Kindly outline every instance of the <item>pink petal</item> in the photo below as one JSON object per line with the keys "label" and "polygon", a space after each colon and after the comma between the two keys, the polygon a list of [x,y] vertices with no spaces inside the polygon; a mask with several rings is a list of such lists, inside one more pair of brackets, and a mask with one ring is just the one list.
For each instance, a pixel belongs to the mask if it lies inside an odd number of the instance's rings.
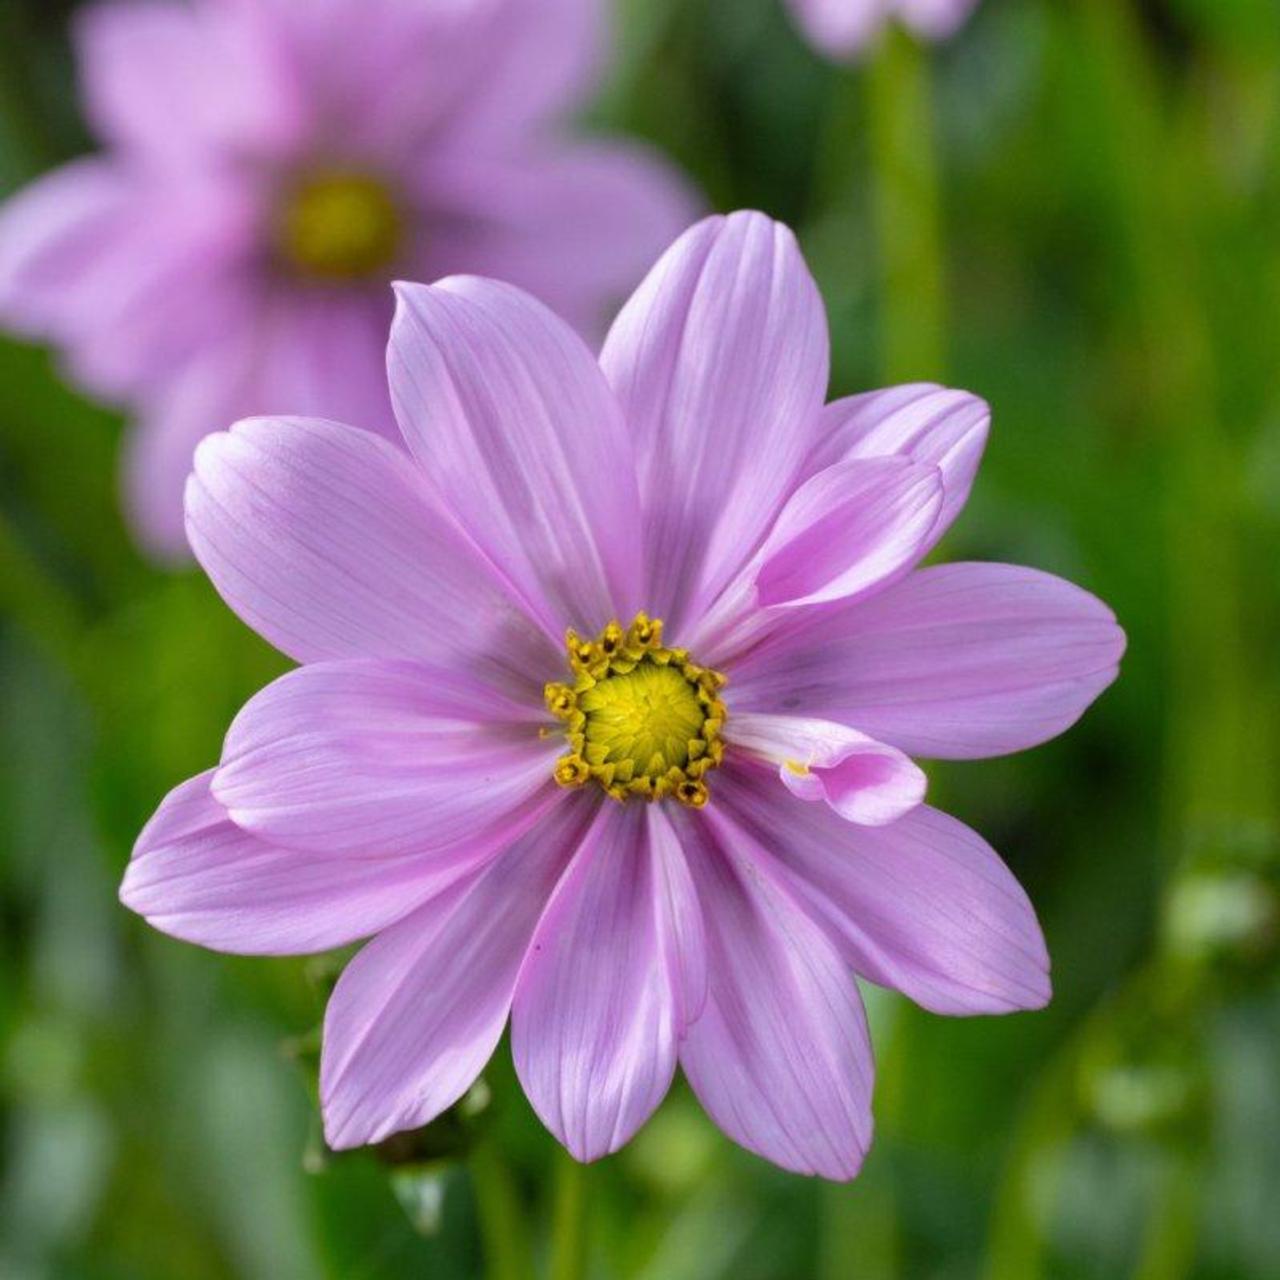
{"label": "pink petal", "polygon": [[921,382],[838,400],[824,408],[820,441],[808,465],[816,472],[845,459],[900,455],[941,470],[944,494],[941,513],[925,547],[927,553],[941,538],[966,503],[985,447],[990,425],[990,407],[980,398],[963,392]]}
{"label": "pink petal", "polygon": [[605,7],[595,0],[375,0],[238,0],[243,10],[268,9],[291,68],[310,99],[325,105],[321,123],[332,143],[350,153],[393,152],[445,145],[466,149],[509,149],[547,126],[554,117],[582,105],[594,86],[606,48]]}
{"label": "pink petal", "polygon": [[789,1170],[841,1180],[854,1178],[871,1141],[872,1058],[861,1001],[855,983],[832,941],[783,882],[782,873],[768,854],[715,803],[705,815],[681,816],[680,830],[706,919],[710,992],[702,1015],[689,1029],[679,1059],[692,1088],[717,1125],[742,1146]]}
{"label": "pink petal", "polygon": [[485,16],[478,22],[474,16],[477,5],[463,6],[470,19],[462,36],[476,55],[471,75],[462,83],[458,107],[451,120],[457,142],[473,144],[521,136],[583,105],[593,92],[605,63],[609,44],[608,9],[596,0],[540,0],[533,6],[525,0],[492,0],[478,9]]}
{"label": "pink petal", "polygon": [[188,165],[210,151],[231,148],[278,151],[296,139],[301,121],[282,68],[273,61],[260,12],[224,3],[177,4],[164,0],[108,0],[84,7],[76,19],[75,32],[83,96],[90,121],[106,141],[171,164]]}
{"label": "pink petal", "polygon": [[780,715],[763,715],[736,711],[726,724],[726,736],[730,744],[778,767],[780,779],[792,794],[803,800],[827,802],[842,818],[854,823],[877,826],[895,821],[923,800],[927,781],[922,771],[904,754],[845,726],[828,721]]}
{"label": "pink petal", "polygon": [[105,160],[81,160],[45,176],[5,206],[0,222],[0,319],[24,333],[58,343],[74,379],[97,395],[114,399],[133,397],[161,385],[207,344],[244,325],[247,312],[246,265],[255,237],[256,199],[242,182],[189,175],[158,175]]}
{"label": "pink petal", "polygon": [[224,343],[185,365],[169,381],[163,390],[150,398],[124,439],[121,477],[126,515],[137,540],[145,551],[161,563],[179,563],[192,558],[185,525],[184,490],[192,469],[196,447],[204,437],[232,423],[242,412],[243,370],[236,351]]}
{"label": "pink petal", "polygon": [[657,810],[641,806],[603,808],[541,919],[519,979],[512,1016],[512,1050],[520,1080],[536,1112],[576,1158],[589,1161],[619,1149],[640,1128],[667,1092],[675,1071],[681,975],[670,967],[681,938],[665,938],[671,861],[679,852],[668,845],[660,855],[651,850],[650,824]]}
{"label": "pink petal", "polygon": [[506,671],[509,681],[536,701],[542,682],[563,663],[556,650],[535,633],[482,560],[436,510],[420,472],[403,452],[373,435],[333,423],[282,418],[249,420],[201,442],[186,497],[188,535],[194,552],[228,604],[269,641],[300,662],[356,656],[470,661],[482,653]]}
{"label": "pink petal", "polygon": [[650,808],[649,841],[653,865],[659,937],[663,948],[663,963],[668,973],[675,975],[676,1023],[680,1036],[700,1016],[705,1004],[708,986],[705,928],[695,885],[676,831],[661,805]]}
{"label": "pink petal", "polygon": [[385,373],[385,345],[391,310],[389,291],[372,297],[361,291],[295,297],[281,290],[263,290],[254,299],[254,314],[174,372],[147,402],[125,445],[124,478],[127,511],[142,547],[163,562],[190,559],[183,505],[184,488],[199,441],[249,413],[271,415],[326,413],[336,420],[376,431],[399,443],[400,435],[392,414]]}
{"label": "pink petal", "polygon": [[845,823],[823,806],[781,804],[761,788],[761,776],[726,777],[718,791],[729,805],[806,885],[809,904],[835,929],[847,960],[860,975],[900,991],[931,1011],[946,1014],[1000,1013],[1042,1007],[1050,999],[1049,962],[1041,930],[1025,893],[995,852],[977,834],[947,815],[922,804],[888,827],[864,828]]}
{"label": "pink petal", "polygon": [[861,598],[902,574],[918,560],[935,523],[942,501],[942,482],[937,468],[915,464],[904,458],[872,458],[839,463],[814,476],[795,493],[783,509],[762,550],[755,583],[761,607],[792,607]]}
{"label": "pink petal", "polygon": [[0,215],[0,317],[6,327],[35,338],[58,335],[74,316],[73,298],[77,297],[84,272],[91,270],[104,238],[114,235],[132,201],[133,185],[118,167],[98,158],[79,160],[43,176],[6,202]]}
{"label": "pink petal", "polygon": [[687,232],[665,254],[620,314],[605,344],[600,362],[619,397],[636,442],[650,573],[645,606],[666,620],[671,635],[694,622],[752,555],[792,490],[815,439],[828,373],[828,335],[822,301],[790,231],[762,215],[748,212],[704,221]]}
{"label": "pink petal", "polygon": [[121,901],[158,929],[174,937],[225,952],[280,955],[319,952],[368,936],[394,923],[449,882],[439,870],[419,859],[350,860],[325,858],[264,843],[236,826],[209,793],[212,769],[173,790],[139,836],[120,891]]}
{"label": "pink petal", "polygon": [[605,323],[662,251],[697,216],[696,202],[687,185],[665,159],[633,143],[574,140],[571,145],[541,145],[517,155],[463,154],[448,163],[426,165],[420,183],[423,217],[433,229],[424,239],[424,251],[414,278],[431,279],[448,272],[473,273],[506,281],[534,294],[589,338],[603,336]]}
{"label": "pink petal", "polygon": [[932,39],[944,39],[953,35],[969,16],[978,0],[897,0],[898,11],[903,21],[920,34]]}
{"label": "pink petal", "polygon": [[327,1142],[338,1149],[379,1141],[392,1132],[425,1124],[462,1097],[491,1056],[507,1019],[519,969],[540,915],[570,852],[582,838],[598,805],[564,803],[481,873],[453,887],[379,936],[350,963],[336,987],[326,1014],[321,1073],[321,1096]]}
{"label": "pink petal", "polygon": [[831,58],[845,59],[859,52],[887,18],[894,0],[789,0],[797,21],[807,36],[817,48]]}
{"label": "pink petal", "polygon": [[552,775],[560,744],[539,738],[538,703],[515,704],[464,670],[410,662],[356,661],[309,664],[280,678],[252,698],[232,723],[212,791],[237,824],[262,838],[333,856],[382,857],[413,853],[472,860],[509,841],[542,811],[555,791]]}
{"label": "pink petal", "polygon": [[589,632],[638,608],[640,557],[638,504],[630,441],[617,405],[590,352],[574,332],[537,301],[513,287],[473,277],[455,277],[433,286],[400,285],[388,359],[393,403],[407,441],[462,528],[501,571],[530,610],[558,640],[570,624]]}
{"label": "pink petal", "polygon": [[381,286],[317,292],[278,287],[262,295],[254,324],[244,333],[239,416],[318,416],[380,433],[398,445],[403,442],[392,412],[386,376],[386,344],[393,311],[389,287]]}
{"label": "pink petal", "polygon": [[1126,641],[1110,610],[1097,598],[1065,581],[1035,570],[998,564],[955,564],[924,569],[869,599],[837,611],[819,611],[741,660],[734,670],[733,706],[742,710],[777,711],[837,719],[916,757],[972,758],[1004,754],[1037,745],[1068,729],[1116,676]]}

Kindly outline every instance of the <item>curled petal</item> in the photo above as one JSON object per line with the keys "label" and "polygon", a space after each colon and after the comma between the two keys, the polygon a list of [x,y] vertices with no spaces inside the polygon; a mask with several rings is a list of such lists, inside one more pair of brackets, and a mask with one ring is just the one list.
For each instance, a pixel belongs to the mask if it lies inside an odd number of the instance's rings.
{"label": "curled petal", "polygon": [[727,777],[719,788],[727,804],[794,874],[812,911],[831,926],[850,965],[863,977],[900,991],[933,1012],[956,1015],[1008,1012],[1042,1007],[1050,998],[1049,959],[1041,931],[1028,897],[999,857],[981,837],[958,821],[923,804],[889,825],[870,828],[844,823],[823,805],[780,805],[761,789],[758,777]]}
{"label": "curled petal", "polygon": [[939,514],[943,493],[938,469],[916,464],[904,458],[878,458],[837,463],[806,482],[784,507],[761,552],[755,583],[760,605],[793,607],[855,599],[875,591],[910,568],[919,558]]}
{"label": "curled petal", "polygon": [[824,801],[846,820],[865,825],[883,825],[894,821],[924,800],[926,776],[906,755],[848,727],[828,721],[789,716],[737,713],[726,724],[727,740],[759,758],[778,766],[780,778],[789,791],[804,801]]}
{"label": "curled petal", "polygon": [[989,434],[991,410],[985,401],[966,392],[925,383],[904,385],[835,401],[824,409],[820,440],[809,463],[815,472],[845,459],[899,455],[938,469],[942,476],[943,500],[940,513],[921,554],[931,549],[950,527],[968,499]]}

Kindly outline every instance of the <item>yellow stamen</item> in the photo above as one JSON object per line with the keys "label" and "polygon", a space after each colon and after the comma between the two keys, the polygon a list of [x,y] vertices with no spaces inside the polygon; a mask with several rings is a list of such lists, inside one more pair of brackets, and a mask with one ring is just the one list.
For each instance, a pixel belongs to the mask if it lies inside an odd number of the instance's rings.
{"label": "yellow stamen", "polygon": [[726,678],[719,672],[693,664],[687,651],[662,646],[662,621],[640,613],[626,630],[614,619],[592,640],[570,630],[566,636],[568,663],[574,678],[572,683],[550,682],[543,691],[547,708],[562,724],[570,752],[557,763],[554,779],[564,787],[578,787],[593,779],[613,798],[622,802],[634,796],[652,801],[670,797],[694,809],[705,806],[710,795],[704,776],[723,761],[722,731],[727,712],[718,694]]}
{"label": "yellow stamen", "polygon": [[296,183],[286,194],[278,220],[277,249],[284,263],[301,276],[326,281],[349,281],[373,275],[390,268],[400,247],[404,229],[401,213],[387,185],[371,175],[341,170],[321,170]]}

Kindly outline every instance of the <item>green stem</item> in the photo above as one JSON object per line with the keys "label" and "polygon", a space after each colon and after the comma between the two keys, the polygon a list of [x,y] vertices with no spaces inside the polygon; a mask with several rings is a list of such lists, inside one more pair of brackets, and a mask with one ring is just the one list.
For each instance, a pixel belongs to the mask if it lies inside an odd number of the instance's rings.
{"label": "green stem", "polygon": [[1193,1273],[1196,1264],[1198,1232],[1197,1216],[1201,1178],[1196,1162],[1185,1155],[1171,1161],[1164,1173],[1164,1184],[1159,1202],[1148,1223],[1141,1256],[1134,1274],[1134,1280],[1184,1280]]}
{"label": "green stem", "polygon": [[867,80],[875,234],[877,238],[881,308],[882,377],[889,383],[940,376],[945,364],[944,276],[931,76],[928,52],[904,32],[895,28],[887,32],[869,67]]}
{"label": "green stem", "polygon": [[485,1273],[489,1280],[533,1280],[534,1273],[529,1235],[517,1186],[493,1142],[481,1141],[470,1155],[470,1169],[486,1265]]}
{"label": "green stem", "polygon": [[555,1181],[555,1201],[553,1214],[550,1280],[582,1280],[586,1272],[586,1211],[588,1199],[588,1168],[557,1147]]}

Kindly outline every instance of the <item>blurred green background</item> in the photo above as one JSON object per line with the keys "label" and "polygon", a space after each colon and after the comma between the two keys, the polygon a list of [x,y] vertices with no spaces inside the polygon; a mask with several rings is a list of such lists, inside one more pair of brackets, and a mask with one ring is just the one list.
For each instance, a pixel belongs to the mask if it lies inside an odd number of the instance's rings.
{"label": "blurred green background", "polygon": [[[0,342],[0,1277],[156,1280],[519,1276],[683,1278],[1272,1280],[1280,1274],[1280,791],[1280,2],[1270,0],[988,0],[952,45],[923,51],[899,33],[856,68],[826,65],[793,34],[778,0],[628,0],[620,16],[618,61],[591,123],[647,136],[676,155],[719,208],[758,206],[796,225],[831,309],[835,394],[926,376],[981,392],[995,407],[991,447],[973,499],[944,554],[1030,563],[1080,582],[1113,604],[1131,639],[1122,679],[1064,740],[1011,759],[930,769],[934,799],[989,836],[1030,890],[1054,956],[1056,1000],[1043,1014],[946,1021],[869,990],[879,1064],[876,1144],[860,1180],[842,1188],[788,1176],[735,1149],[713,1129],[681,1085],[629,1149],[583,1173],[560,1156],[518,1092],[504,1047],[467,1113],[382,1153],[325,1158],[309,1098],[314,1035],[333,963],[223,958],[161,937],[116,904],[115,890],[135,834],[167,788],[211,763],[240,702],[285,666],[223,607],[199,575],[156,573],[133,552],[115,502],[120,419],[69,392],[46,353]],[[89,145],[76,111],[65,25],[70,4],[0,0],[0,194]]]}

